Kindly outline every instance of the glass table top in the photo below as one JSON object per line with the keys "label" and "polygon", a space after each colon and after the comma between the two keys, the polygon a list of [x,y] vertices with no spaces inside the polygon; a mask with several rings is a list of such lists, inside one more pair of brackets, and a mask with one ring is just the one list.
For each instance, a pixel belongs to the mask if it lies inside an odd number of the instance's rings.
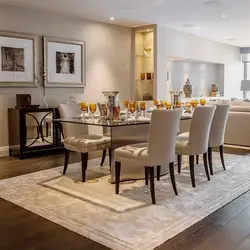
{"label": "glass table top", "polygon": [[[100,117],[101,118],[93,118],[84,119],[77,117],[73,117],[71,118],[59,119],[55,119],[53,120],[54,122],[67,123],[81,124],[88,125],[96,126],[109,127],[127,126],[138,125],[148,124],[150,123],[150,119],[143,119],[125,120],[113,121],[104,119]],[[182,115],[181,120],[188,120],[192,118],[191,116],[183,116]]]}

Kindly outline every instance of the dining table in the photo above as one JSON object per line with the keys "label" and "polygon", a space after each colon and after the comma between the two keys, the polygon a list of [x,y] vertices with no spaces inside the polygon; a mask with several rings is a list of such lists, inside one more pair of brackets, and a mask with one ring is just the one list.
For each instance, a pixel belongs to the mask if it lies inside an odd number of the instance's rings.
{"label": "dining table", "polygon": [[[55,122],[71,124],[80,124],[84,126],[95,126],[102,127],[106,130],[109,130],[111,141],[111,155],[108,157],[111,157],[111,175],[110,182],[115,184],[115,171],[114,152],[117,148],[122,146],[140,143],[148,143],[148,135],[149,131],[150,119],[126,119],[118,121],[114,121],[105,119],[101,117],[89,118],[70,117],[72,118],[56,119],[52,120]],[[122,167],[120,180],[125,181],[143,179],[145,178],[144,166],[138,166],[138,163],[129,161],[123,164],[127,165]],[[161,175],[167,174],[169,172],[167,163],[166,165],[161,167]],[[191,116],[185,116],[180,117],[182,121],[191,119]],[[164,133],[164,131],[161,132]]]}

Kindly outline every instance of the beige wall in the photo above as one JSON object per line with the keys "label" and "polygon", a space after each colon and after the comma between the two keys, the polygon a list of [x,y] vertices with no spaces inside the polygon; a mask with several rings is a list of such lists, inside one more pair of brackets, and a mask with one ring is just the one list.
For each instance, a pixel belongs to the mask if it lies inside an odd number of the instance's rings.
{"label": "beige wall", "polygon": [[[106,90],[116,90],[120,91],[120,100],[131,98],[131,36],[132,30],[128,28],[114,25],[109,25],[77,19],[72,19],[67,17],[48,14],[36,11],[0,6],[0,31],[6,31],[28,33],[42,36],[44,35],[58,37],[75,40],[86,41],[86,69],[87,85],[85,89],[81,88],[51,88],[47,89],[46,94],[49,105],[55,105],[66,102],[68,96],[75,96],[79,100],[83,99],[89,102],[103,101],[103,96],[101,91]],[[0,95],[5,95],[8,99],[8,107],[15,107],[15,95],[18,93],[28,93],[32,94],[32,100],[33,104],[42,104],[42,99],[39,91],[35,88],[0,88]],[[0,137],[0,147],[9,145],[6,139]]]}
{"label": "beige wall", "polygon": [[156,45],[157,53],[157,80],[157,99],[165,99],[170,88],[167,82],[167,71],[170,58],[181,58],[213,63],[224,65],[224,86],[220,86],[223,91],[225,96],[230,96],[241,97],[242,95],[240,90],[240,86],[243,75],[243,65],[241,61],[241,57],[240,48],[216,42],[193,35],[177,31],[158,25],[156,35],[157,41]]}

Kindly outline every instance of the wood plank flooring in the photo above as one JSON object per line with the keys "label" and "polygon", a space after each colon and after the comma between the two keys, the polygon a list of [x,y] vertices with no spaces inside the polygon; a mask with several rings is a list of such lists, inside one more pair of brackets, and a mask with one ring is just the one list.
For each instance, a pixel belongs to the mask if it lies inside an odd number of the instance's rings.
{"label": "wood plank flooring", "polygon": [[[60,250],[78,250],[82,249],[91,250],[108,250],[108,248],[101,245],[73,232],[28,211],[4,200],[0,199],[0,250]],[[250,250],[250,191],[247,192],[213,214],[204,219],[171,240],[158,247],[157,250]],[[63,165],[63,154],[54,155],[30,159],[26,159],[21,161],[13,157],[8,157],[0,158],[0,179],[12,177],[58,166]],[[226,149],[225,151],[229,153],[245,154],[250,152],[244,150]],[[69,162],[75,162],[80,160],[78,155],[73,155]]]}

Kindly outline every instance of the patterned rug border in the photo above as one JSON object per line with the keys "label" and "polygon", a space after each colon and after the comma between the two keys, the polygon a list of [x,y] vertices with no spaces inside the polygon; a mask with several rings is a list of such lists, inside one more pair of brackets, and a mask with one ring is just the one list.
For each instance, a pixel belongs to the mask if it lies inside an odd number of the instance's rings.
{"label": "patterned rug border", "polygon": [[[94,227],[90,227],[90,225],[86,223],[76,221],[70,218],[66,221],[61,215],[54,212],[48,209],[45,209],[37,204],[36,205],[30,204],[25,203],[25,200],[20,197],[16,195],[10,194],[0,194],[0,197],[27,210],[70,230],[106,246],[112,249],[119,250],[138,250],[153,249],[179,234],[195,224],[200,221],[204,219],[219,209],[223,207],[245,193],[250,190],[250,183],[234,189],[230,195],[222,196],[222,198],[216,199],[217,202],[213,206],[206,209],[200,214],[198,214],[198,211],[194,212],[193,221],[188,220],[188,216],[184,218],[178,222],[178,227],[173,228],[169,228],[156,234],[155,235],[154,239],[144,239],[143,245],[135,245],[101,231]],[[43,170],[49,173],[52,170]],[[37,172],[28,174],[29,175],[37,174]],[[57,170],[62,169],[62,167],[58,167]],[[222,174],[224,171],[217,173],[218,174]],[[37,182],[36,185],[40,185]],[[14,178],[10,178],[9,180]]]}

